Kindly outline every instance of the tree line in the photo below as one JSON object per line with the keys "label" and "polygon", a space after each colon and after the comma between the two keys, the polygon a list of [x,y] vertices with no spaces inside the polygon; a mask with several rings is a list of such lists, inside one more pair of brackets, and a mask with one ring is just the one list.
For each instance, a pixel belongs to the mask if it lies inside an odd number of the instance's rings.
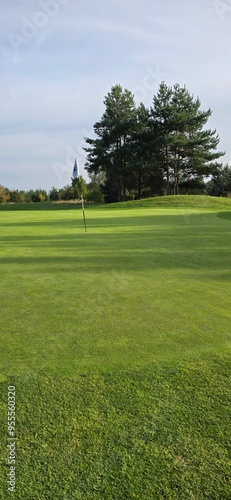
{"label": "tree line", "polygon": [[185,87],[180,87],[179,83],[170,88],[162,82],[156,95],[154,95],[151,107],[147,109],[142,103],[136,107],[133,94],[127,89],[123,89],[121,85],[114,85],[104,100],[105,110],[100,120],[94,124],[95,139],[85,137],[86,145],[87,159],[85,167],[89,175],[104,175],[104,182],[101,187],[106,201],[111,202],[167,194],[179,194],[203,192],[205,188],[205,181],[212,177],[217,177],[223,166],[217,160],[226,153],[216,151],[220,140],[216,130],[205,129],[206,122],[212,113],[211,108],[206,111],[201,110],[201,103],[199,97],[194,98]]}
{"label": "tree line", "polygon": [[[87,202],[96,203],[104,203],[104,193],[105,187],[104,176],[100,175],[91,174],[91,181],[88,183],[80,179],[81,184],[80,186],[72,181],[72,185],[67,185],[60,189],[53,187],[48,191],[38,188],[40,189],[26,191],[22,190],[11,190],[1,185],[0,186],[0,204],[5,203],[26,203],[74,201],[79,199],[82,193]],[[201,194],[213,196],[220,196],[224,197],[231,196],[231,167],[227,164],[220,167],[212,176],[208,182],[199,181],[194,189],[190,189],[190,194]]]}
{"label": "tree line", "polygon": [[157,94],[153,96],[152,104],[149,109],[142,104],[137,106],[132,93],[118,84],[112,87],[104,100],[105,110],[100,120],[94,124],[95,139],[85,137],[87,156],[85,166],[90,182],[86,183],[82,176],[71,180],[71,184],[59,189],[53,186],[49,192],[43,189],[24,191],[12,190],[0,185],[0,203],[46,202],[69,201],[79,199],[82,194],[87,201],[98,203],[137,199],[159,195],[178,194],[205,194],[219,196],[229,196],[231,192],[231,170],[228,164],[224,165],[218,161],[225,153],[217,150],[220,140],[216,130],[206,129],[205,126],[212,113],[210,108],[206,111],[201,110],[200,97],[194,98],[186,88],[176,84],[169,88],[163,81],[159,87]]}
{"label": "tree line", "polygon": [[82,194],[86,201],[97,203],[103,203],[104,199],[102,192],[99,186],[101,181],[100,176],[97,177],[93,175],[88,183],[87,183],[82,176],[77,179],[72,179],[72,183],[59,189],[54,186],[48,191],[41,188],[26,191],[16,189],[12,190],[0,184],[0,203],[32,203],[47,202],[70,201],[79,200]]}

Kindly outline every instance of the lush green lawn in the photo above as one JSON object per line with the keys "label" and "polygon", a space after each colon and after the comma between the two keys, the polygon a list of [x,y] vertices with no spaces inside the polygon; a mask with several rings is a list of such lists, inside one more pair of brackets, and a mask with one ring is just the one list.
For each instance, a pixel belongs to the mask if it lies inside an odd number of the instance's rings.
{"label": "lush green lawn", "polygon": [[84,499],[226,499],[231,497],[229,477],[231,471],[228,456],[229,432],[229,395],[230,325],[231,201],[181,197],[181,203],[172,200],[172,207],[158,206],[158,200],[123,206],[87,208],[88,233],[84,233],[81,212],[78,207],[52,206],[51,210],[16,210],[0,210],[1,304],[0,326],[1,334],[2,425],[3,461],[0,492],[6,499],[6,417],[7,387],[11,382],[17,389],[17,428],[18,436],[17,457],[18,477],[15,498]]}

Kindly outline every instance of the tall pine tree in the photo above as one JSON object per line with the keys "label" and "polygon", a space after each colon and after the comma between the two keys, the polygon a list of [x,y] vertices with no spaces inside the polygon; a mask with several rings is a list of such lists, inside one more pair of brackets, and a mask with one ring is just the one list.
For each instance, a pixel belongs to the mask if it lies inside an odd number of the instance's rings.
{"label": "tall pine tree", "polygon": [[225,153],[216,151],[220,140],[215,130],[205,129],[206,122],[211,115],[211,110],[201,111],[201,101],[189,93],[185,86],[181,88],[178,83],[171,87],[162,82],[157,93],[153,98],[153,105],[149,110],[142,104],[136,107],[132,93],[119,85],[115,85],[104,99],[105,111],[100,121],[94,124],[95,139],[85,138],[88,147],[84,148],[87,153],[86,169],[90,175],[104,173],[105,181],[103,189],[106,201],[122,201],[132,197],[138,198],[166,193],[177,194],[181,192],[189,192],[203,188],[203,179],[216,172],[220,165],[215,161]]}
{"label": "tall pine tree", "polygon": [[152,122],[155,134],[157,123],[159,130],[159,134],[162,138],[159,157],[164,169],[165,173],[167,188],[167,192],[170,192],[170,186],[173,190],[173,194],[178,194],[180,185],[194,180],[198,177],[209,175],[213,167],[211,162],[222,156],[224,153],[216,151],[219,141],[219,137],[215,130],[204,130],[204,127],[212,113],[210,109],[203,111],[200,110],[201,103],[199,98],[194,99],[185,86],[181,87],[177,84],[172,87],[167,87],[165,83],[161,83],[158,93],[153,99],[153,106],[151,109]]}
{"label": "tall pine tree", "polygon": [[86,168],[89,174],[94,173],[105,172],[106,176],[105,191],[106,198],[110,201],[120,201],[125,200],[129,182],[128,165],[128,145],[132,131],[135,127],[136,113],[136,108],[133,94],[126,89],[124,89],[119,85],[115,85],[108,94],[104,101],[106,109],[100,121],[95,123],[94,129],[97,139],[85,139],[89,147],[83,149],[88,153]]}

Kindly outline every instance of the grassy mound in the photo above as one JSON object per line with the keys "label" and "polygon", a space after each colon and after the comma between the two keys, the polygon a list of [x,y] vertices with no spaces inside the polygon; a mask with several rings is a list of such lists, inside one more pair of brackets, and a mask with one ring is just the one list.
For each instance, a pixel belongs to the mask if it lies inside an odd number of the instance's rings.
{"label": "grassy mound", "polygon": [[[117,208],[115,209],[136,208],[167,207],[165,208],[175,207],[184,208],[188,207],[193,208],[224,209],[231,209],[231,198],[215,197],[200,195],[178,195],[176,196],[170,195],[168,196],[162,196],[138,200],[105,204],[95,205],[86,203],[87,210]],[[42,202],[40,203],[16,203],[0,204],[0,211],[10,211],[21,210],[25,211],[50,210],[54,211],[59,210],[70,210],[77,209],[81,210],[81,203],[69,202]]]}
{"label": "grassy mound", "polygon": [[167,196],[162,196],[144,199],[139,200],[108,204],[106,208],[122,208],[163,207],[177,207],[184,208],[189,207],[194,208],[231,209],[231,198],[214,197],[201,195],[178,195],[176,196],[171,195]]}

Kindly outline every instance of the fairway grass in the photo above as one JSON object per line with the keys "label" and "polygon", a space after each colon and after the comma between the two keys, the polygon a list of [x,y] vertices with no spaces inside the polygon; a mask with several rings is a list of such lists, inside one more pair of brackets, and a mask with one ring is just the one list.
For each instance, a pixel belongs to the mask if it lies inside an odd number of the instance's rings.
{"label": "fairway grass", "polygon": [[[81,210],[78,206],[61,206],[36,210],[6,210],[6,205],[0,213],[1,301],[1,354],[0,375],[2,395],[2,462],[0,496],[6,498],[7,449],[6,445],[7,385],[15,385],[17,393],[18,477],[15,498],[81,499],[227,499],[231,497],[229,448],[230,362],[230,294],[231,202],[203,197],[173,197],[171,206],[158,205],[158,200],[128,203],[116,209],[112,206],[90,207],[86,211],[88,232],[84,232]],[[182,199],[178,206],[174,198]]]}
{"label": "fairway grass", "polygon": [[180,360],[210,354],[225,354],[230,346],[230,253],[231,241],[230,220],[218,217],[214,211],[187,209],[182,213],[177,209],[159,209],[125,210],[90,210],[88,216],[88,232],[84,234],[80,210],[53,212],[0,212],[1,222],[1,302],[2,312],[0,321],[3,346],[1,365],[1,374],[16,374],[31,372],[56,373],[74,376],[78,372],[115,367],[122,368],[138,366],[152,362]]}

